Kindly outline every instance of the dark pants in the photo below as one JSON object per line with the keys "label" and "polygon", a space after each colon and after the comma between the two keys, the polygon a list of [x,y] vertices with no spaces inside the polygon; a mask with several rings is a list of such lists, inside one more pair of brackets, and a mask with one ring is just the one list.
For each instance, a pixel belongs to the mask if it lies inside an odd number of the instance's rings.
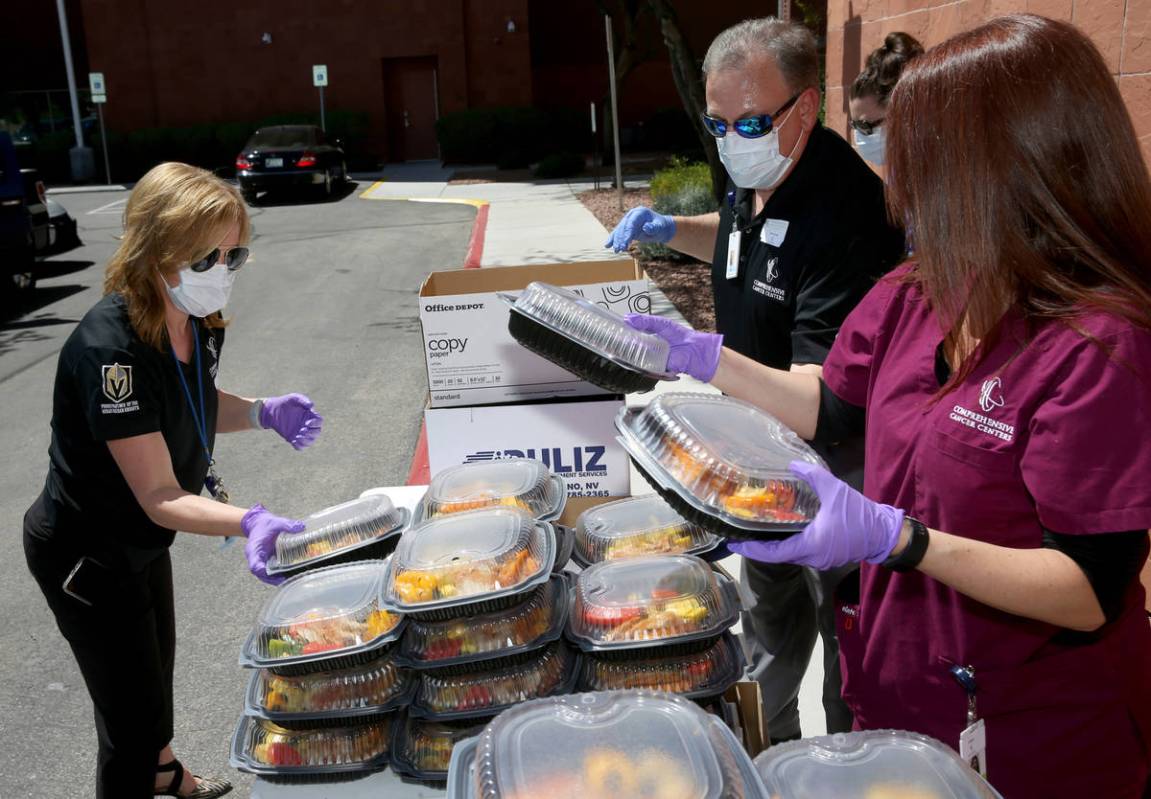
{"label": "dark pants", "polygon": [[85,564],[90,573],[81,581],[91,607],[64,593],[61,585],[82,554],[75,549],[31,532],[25,520],[24,546],[28,565],[44,594],[63,635],[71,647],[92,699],[99,745],[98,751],[96,796],[100,799],[134,799],[153,796],[158,755],[173,737],[173,671],[175,648],[175,632],[171,562],[166,550],[143,566],[129,566],[108,555],[96,556],[103,567]]}
{"label": "dark pants", "polygon": [[809,664],[817,635],[822,638],[824,658],[823,703],[828,734],[852,730],[853,716],[841,697],[842,682],[834,612],[834,589],[844,576],[859,568],[857,564],[826,572],[788,564],[767,564],[743,558],[740,580],[754,598],[753,606],[742,614],[743,642],[749,665],[747,677],[760,682],[764,716],[770,738],[775,741],[798,738],[801,733],[798,700],[800,685]]}

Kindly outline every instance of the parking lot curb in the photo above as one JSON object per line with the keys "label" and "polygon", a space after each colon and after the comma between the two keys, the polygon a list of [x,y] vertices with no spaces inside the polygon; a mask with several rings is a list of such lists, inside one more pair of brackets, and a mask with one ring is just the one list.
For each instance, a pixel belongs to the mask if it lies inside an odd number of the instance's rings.
{"label": "parking lot curb", "polygon": [[126,191],[128,187],[124,185],[112,185],[75,186],[71,187],[58,187],[48,188],[45,192],[49,195],[60,195],[89,193],[112,192]]}

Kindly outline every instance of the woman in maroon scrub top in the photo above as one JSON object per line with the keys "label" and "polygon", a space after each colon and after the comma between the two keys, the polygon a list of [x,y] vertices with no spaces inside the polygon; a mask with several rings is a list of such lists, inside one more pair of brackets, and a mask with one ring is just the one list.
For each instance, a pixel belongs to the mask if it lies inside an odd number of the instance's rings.
{"label": "woman in maroon scrub top", "polygon": [[819,377],[767,369],[718,346],[716,339],[649,316],[632,322],[672,342],[671,365],[765,407],[807,439],[833,438],[866,421],[867,460],[864,497],[822,470],[792,466],[821,496],[821,513],[803,533],[783,542],[732,545],[748,558],[825,567],[864,560],[860,597],[841,606],[840,640],[847,698],[860,728],[901,728],[929,734],[959,749],[964,729],[985,735],[987,777],[1009,799],[1138,799],[1145,792],[1151,760],[1151,635],[1138,573],[1146,559],[1151,518],[1151,183],[1123,102],[1100,54],[1073,26],[1032,16],[1000,18],[940,45],[910,64],[890,101],[887,150],[890,209],[915,233],[916,259],[880,282],[846,321]]}

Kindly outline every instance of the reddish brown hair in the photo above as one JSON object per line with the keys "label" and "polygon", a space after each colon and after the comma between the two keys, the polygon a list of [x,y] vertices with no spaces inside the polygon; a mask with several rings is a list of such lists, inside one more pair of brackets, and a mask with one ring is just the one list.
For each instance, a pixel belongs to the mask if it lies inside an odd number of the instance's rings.
{"label": "reddish brown hair", "polygon": [[[1127,109],[1102,57],[1092,43],[1072,25],[1030,15],[1001,17],[945,42],[909,63],[890,99],[887,120],[888,203],[893,218],[906,224],[914,239],[917,262],[910,278],[920,284],[947,334],[955,341],[963,325],[976,338],[993,339],[1002,314],[1014,307],[1030,320],[1059,319],[1071,323],[1086,311],[1106,311],[1151,330],[1151,183]],[[959,383],[976,366],[977,357],[964,359],[951,384]]]}

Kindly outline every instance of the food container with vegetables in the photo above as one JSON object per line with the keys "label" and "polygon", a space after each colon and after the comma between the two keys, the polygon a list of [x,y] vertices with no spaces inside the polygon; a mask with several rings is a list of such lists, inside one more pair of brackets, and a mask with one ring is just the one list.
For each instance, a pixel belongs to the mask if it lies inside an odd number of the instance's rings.
{"label": "food container with vegetables", "polygon": [[810,738],[772,746],[756,758],[755,765],[770,795],[790,799],[820,799],[831,796],[841,799],[1001,799],[1000,795],[952,750],[933,738],[910,732],[884,730],[846,733]]}
{"label": "food container with vegetables", "polygon": [[608,561],[591,566],[576,576],[568,635],[584,650],[603,654],[646,647],[681,645],[677,651],[697,651],[737,622],[740,606],[737,584],[696,556],[672,555]]}
{"label": "food container with vegetables", "polygon": [[438,517],[405,532],[389,562],[385,583],[385,601],[389,606],[424,619],[444,619],[459,616],[461,606],[469,606],[468,613],[480,613],[516,605],[519,595],[548,581],[555,559],[556,536],[549,523],[541,522],[514,508],[494,508]]}
{"label": "food container with vegetables", "polygon": [[720,695],[739,680],[743,673],[745,662],[741,648],[733,635],[725,633],[719,640],[702,651],[684,654],[654,655],[651,650],[638,650],[636,659],[600,658],[589,652],[583,659],[578,689],[590,691],[645,689],[675,693],[694,698],[712,697]]}
{"label": "food container with vegetables", "polygon": [[514,298],[507,293],[500,296],[511,305],[508,331],[521,345],[582,378],[612,393],[628,393],[651,390],[659,380],[676,380],[676,375],[667,372],[669,344],[657,336],[636,330],[626,323],[626,319],[570,290],[539,282],[532,282]]}
{"label": "food container with vegetables", "polygon": [[459,742],[478,735],[491,718],[439,721],[414,718],[405,715],[395,721],[391,751],[391,763],[397,773],[410,778],[426,782],[442,782],[446,779],[452,751]]}
{"label": "food container with vegetables", "polygon": [[526,458],[507,458],[496,460],[460,464],[440,471],[433,477],[416,513],[417,523],[447,515],[495,507],[517,508],[540,520],[551,521],[560,517],[566,502],[567,493],[564,481],[541,462]]}
{"label": "food container with vegetables", "polygon": [[251,668],[268,668],[287,675],[336,670],[366,663],[376,658],[382,649],[394,643],[403,631],[403,615],[382,606],[381,597],[386,561],[365,561],[313,570],[291,578],[280,587],[260,612],[255,628],[243,647],[239,664]]}
{"label": "food container with vegetables", "polygon": [[524,654],[476,664],[467,664],[421,672],[418,690],[408,712],[413,716],[440,720],[493,715],[515,704],[531,699],[570,692],[574,687],[578,673],[578,657],[561,639],[541,649]]}
{"label": "food container with vegetables", "polygon": [[802,530],[818,513],[819,501],[812,487],[789,471],[790,462],[796,460],[822,465],[822,460],[809,446],[774,417],[747,402],[720,395],[675,393],[658,396],[645,408],[623,408],[616,421],[620,441],[643,476],[684,518],[724,537],[767,540],[785,538]]}
{"label": "food container with vegetables", "polygon": [[305,528],[302,532],[281,534],[276,541],[276,551],[267,564],[268,573],[274,575],[290,575],[321,566],[333,565],[337,563],[382,558],[391,552],[409,521],[410,515],[406,509],[396,507],[386,495],[373,494],[324,509],[304,519]]}
{"label": "food container with vegetables", "polygon": [[413,672],[398,665],[392,651],[368,663],[346,669],[293,676],[276,674],[266,669],[255,671],[249,683],[246,714],[267,719],[287,728],[302,728],[346,722],[350,718],[371,716],[387,712],[408,704],[416,688],[416,679]]}
{"label": "food container with vegetables", "polygon": [[249,716],[242,717],[233,736],[230,762],[234,768],[266,777],[289,778],[311,781],[326,777],[335,779],[382,769],[388,764],[393,717],[385,714],[368,722],[339,727],[328,727],[305,730],[290,730],[268,720]]}
{"label": "food container with vegetables", "polygon": [[606,503],[589,508],[580,514],[575,527],[575,544],[574,559],[583,566],[603,561],[660,554],[683,554],[704,555],[718,548],[722,539],[698,525],[688,522],[656,493]]}
{"label": "food container with vegetables", "polygon": [[527,592],[517,604],[509,608],[481,614],[468,613],[451,619],[435,621],[410,619],[398,652],[404,662],[418,669],[433,668],[464,663],[471,663],[518,654],[536,649],[559,638],[566,623],[570,601],[569,585],[564,575],[554,574],[546,583]]}
{"label": "food container with vegetables", "polygon": [[766,794],[751,761],[732,732],[720,720],[683,697],[635,690],[563,696],[525,703],[498,716],[477,737],[461,743],[453,751],[448,780],[448,799],[540,799],[765,799]]}

